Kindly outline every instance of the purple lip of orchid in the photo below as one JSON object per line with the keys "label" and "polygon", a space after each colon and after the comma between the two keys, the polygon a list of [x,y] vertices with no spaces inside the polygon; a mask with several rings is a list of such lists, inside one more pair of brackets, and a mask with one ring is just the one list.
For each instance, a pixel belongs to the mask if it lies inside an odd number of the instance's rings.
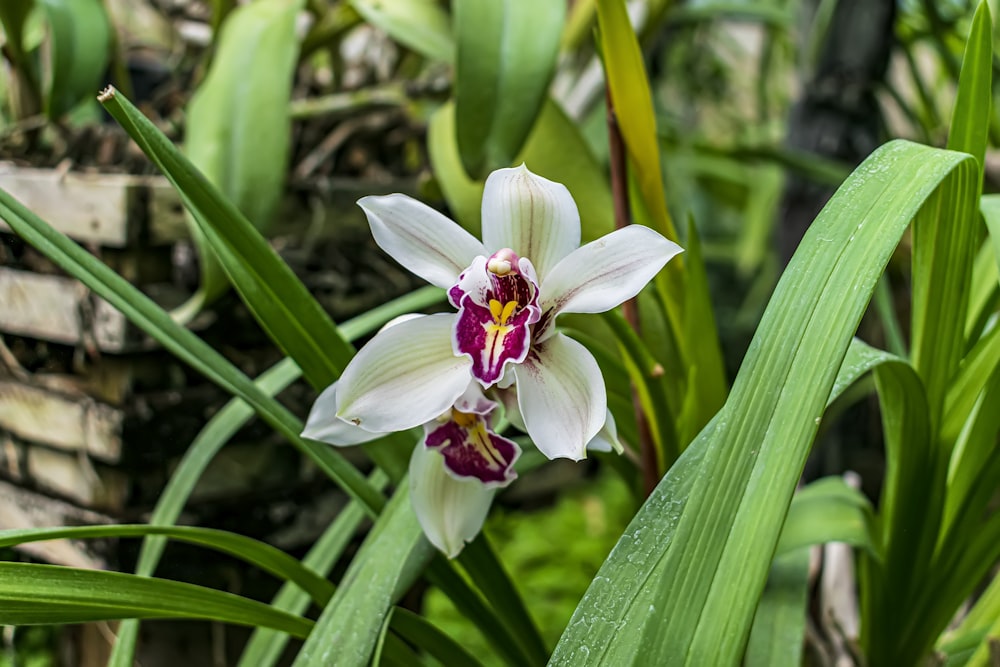
{"label": "purple lip of orchid", "polygon": [[490,428],[487,416],[453,409],[442,424],[425,426],[424,445],[443,454],[445,468],[456,478],[475,478],[490,487],[506,486],[517,477],[512,468],[521,451],[518,445],[512,441],[496,434]]}
{"label": "purple lip of orchid", "polygon": [[541,317],[542,313],[538,303],[538,283],[533,266],[527,258],[522,258],[506,247],[487,258],[480,256],[461,274],[457,283],[448,291],[449,301],[459,309],[453,334],[453,346],[456,355],[467,355],[472,361],[471,373],[485,389],[502,378],[506,365],[522,363],[528,355],[532,333],[531,328]]}

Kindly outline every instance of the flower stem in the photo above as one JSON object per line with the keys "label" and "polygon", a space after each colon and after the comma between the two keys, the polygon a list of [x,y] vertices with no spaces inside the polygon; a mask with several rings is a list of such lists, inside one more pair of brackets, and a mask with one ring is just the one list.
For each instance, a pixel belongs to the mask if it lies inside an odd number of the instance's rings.
{"label": "flower stem", "polygon": [[[611,94],[610,87],[606,86],[606,99],[611,185],[616,229],[620,229],[632,223],[628,194],[626,150],[614,107]],[[634,381],[632,385],[632,401],[634,408],[639,443],[644,493],[648,496],[654,489],[659,479],[659,471],[658,458],[647,416],[642,406]],[[634,298],[622,303],[622,314],[629,325],[637,334],[641,332],[637,300]]]}

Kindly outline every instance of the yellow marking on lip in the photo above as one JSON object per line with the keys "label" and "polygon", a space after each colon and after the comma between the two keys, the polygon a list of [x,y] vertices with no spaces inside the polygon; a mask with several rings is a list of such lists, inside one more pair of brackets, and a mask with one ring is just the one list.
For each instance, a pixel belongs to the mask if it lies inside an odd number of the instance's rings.
{"label": "yellow marking on lip", "polygon": [[517,301],[509,301],[502,305],[498,299],[490,299],[489,306],[495,325],[501,326],[505,326],[513,315],[518,305]]}

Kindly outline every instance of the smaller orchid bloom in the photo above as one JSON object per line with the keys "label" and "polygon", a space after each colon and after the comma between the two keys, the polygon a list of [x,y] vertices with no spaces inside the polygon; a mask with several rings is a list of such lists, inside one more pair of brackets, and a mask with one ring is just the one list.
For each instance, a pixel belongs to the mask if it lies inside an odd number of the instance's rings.
{"label": "smaller orchid bloom", "polygon": [[512,466],[521,453],[520,447],[514,442],[491,431],[490,415],[498,407],[498,403],[488,400],[476,384],[470,384],[467,390],[456,402],[452,409],[435,420],[424,425],[425,435],[423,443],[428,449],[436,450],[443,456],[444,466],[450,474],[459,479],[466,478],[476,479],[488,487],[506,486],[517,477]]}
{"label": "smaller orchid bloom", "polygon": [[[452,559],[481,531],[496,489],[506,486],[517,478],[512,466],[522,452],[518,445],[492,431],[490,417],[499,404],[487,399],[477,385],[471,384],[451,409],[424,426],[424,436],[416,445],[411,457],[409,478],[411,503],[428,541]],[[319,396],[307,420],[302,436],[337,446],[348,446],[370,441],[386,434],[366,431],[336,417],[338,384],[334,383]]]}
{"label": "smaller orchid bloom", "polygon": [[531,441],[549,458],[564,457],[576,460],[586,457],[586,448],[606,423],[607,401],[603,378],[595,359],[581,344],[556,331],[555,320],[559,313],[602,313],[635,296],[681,248],[647,227],[633,224],[580,247],[581,232],[578,209],[565,187],[531,173],[525,166],[494,171],[485,183],[482,207],[482,243],[434,209],[402,194],[360,199],[378,245],[410,271],[445,289],[458,314],[439,314],[400,324],[375,336],[352,360],[341,378],[339,418],[364,430],[382,432],[404,430],[429,422],[449,409],[467,389],[470,378],[484,388],[517,385],[518,408]]}

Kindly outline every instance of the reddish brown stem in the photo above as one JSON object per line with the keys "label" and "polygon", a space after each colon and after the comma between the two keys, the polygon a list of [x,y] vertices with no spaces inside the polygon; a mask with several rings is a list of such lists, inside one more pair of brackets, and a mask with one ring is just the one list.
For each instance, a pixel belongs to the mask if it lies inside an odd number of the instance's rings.
{"label": "reddish brown stem", "polygon": [[[622,228],[632,223],[628,194],[626,150],[611,97],[610,88],[606,87],[607,124],[609,139],[609,158],[612,193],[616,229]],[[632,384],[632,399],[636,420],[639,443],[644,493],[648,496],[659,482],[659,462],[648,419],[640,401],[637,388]],[[636,333],[640,333],[639,313],[636,299],[631,299],[622,304],[623,316]]]}

